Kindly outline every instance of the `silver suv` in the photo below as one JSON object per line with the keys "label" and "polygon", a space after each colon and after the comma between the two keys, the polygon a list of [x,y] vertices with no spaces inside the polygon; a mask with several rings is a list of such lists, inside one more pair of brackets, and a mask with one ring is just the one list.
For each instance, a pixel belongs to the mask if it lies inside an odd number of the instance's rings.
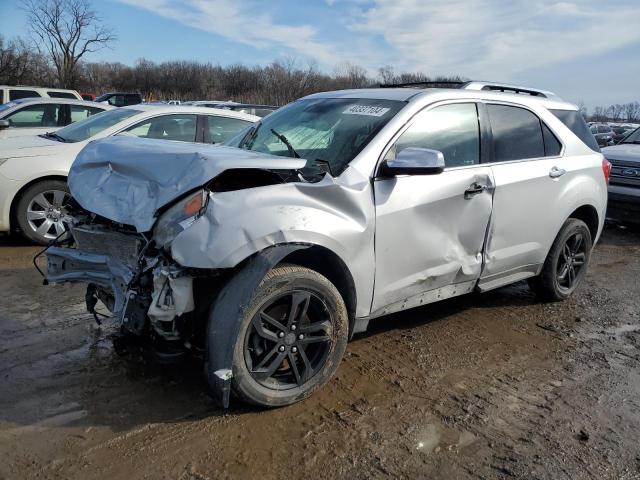
{"label": "silver suv", "polygon": [[576,107],[544,91],[474,82],[457,89],[386,88],[329,92],[308,96],[276,111],[232,140],[232,146],[211,146],[117,137],[92,142],[79,154],[69,174],[69,186],[77,205],[68,212],[74,247],[52,246],[48,249],[48,282],[88,282],[87,307],[93,313],[99,300],[119,321],[123,339],[141,338],[164,359],[178,358],[190,352],[204,356],[210,394],[225,407],[232,392],[245,401],[264,406],[282,406],[302,399],[327,382],[336,371],[351,335],[364,331],[372,318],[472,292],[490,290],[525,279],[542,300],[565,300],[584,280],[591,251],[604,225],[609,167]]}

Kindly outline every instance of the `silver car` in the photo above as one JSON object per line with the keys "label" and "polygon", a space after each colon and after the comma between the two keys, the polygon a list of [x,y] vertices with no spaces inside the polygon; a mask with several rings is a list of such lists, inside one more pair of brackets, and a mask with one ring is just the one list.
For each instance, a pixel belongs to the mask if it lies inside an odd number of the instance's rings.
{"label": "silver car", "polygon": [[69,187],[77,204],[68,217],[75,246],[53,246],[48,249],[48,282],[87,282],[87,309],[94,313],[99,300],[120,322],[123,342],[143,338],[164,360],[202,353],[211,395],[225,407],[232,392],[245,401],[264,406],[282,406],[302,399],[327,382],[336,371],[349,339],[376,317],[476,291],[483,292],[526,279],[539,297],[550,302],[567,298],[584,280],[592,248],[601,233],[605,215],[610,164],[604,159],[576,107],[545,91],[474,82],[457,89],[386,88],[329,92],[308,96],[274,112],[221,147],[116,137],[89,143],[79,155],[69,173]]}

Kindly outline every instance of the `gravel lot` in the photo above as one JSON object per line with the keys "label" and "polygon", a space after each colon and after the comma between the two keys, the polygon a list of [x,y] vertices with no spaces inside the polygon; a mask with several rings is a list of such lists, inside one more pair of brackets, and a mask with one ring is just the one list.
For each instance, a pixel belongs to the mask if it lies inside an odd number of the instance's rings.
{"label": "gravel lot", "polygon": [[43,286],[30,261],[36,249],[5,238],[0,249],[0,379],[0,478],[218,479],[223,478],[447,478],[640,479],[640,230],[609,226],[595,249],[587,282],[572,299],[560,304],[538,304],[523,283],[482,295],[471,295],[372,321],[370,332],[352,341],[336,378],[307,401],[279,410],[256,410],[234,403],[228,413],[214,407],[205,393],[201,366],[194,362],[170,367],[155,365],[137,354],[118,356],[108,338],[115,328],[109,322],[98,328],[84,309],[83,286]]}

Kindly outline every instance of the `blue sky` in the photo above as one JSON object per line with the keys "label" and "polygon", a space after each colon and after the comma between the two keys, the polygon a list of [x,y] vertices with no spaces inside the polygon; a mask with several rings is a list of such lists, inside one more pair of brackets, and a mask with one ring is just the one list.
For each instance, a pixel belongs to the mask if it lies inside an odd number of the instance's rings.
{"label": "blue sky", "polygon": [[[266,64],[279,59],[294,59],[302,66],[312,61],[322,70],[330,73],[338,66],[351,63],[361,65],[374,75],[380,66],[391,65],[395,71],[422,71],[429,74],[459,74],[466,77],[524,84],[551,90],[574,102],[582,100],[590,107],[640,100],[640,29],[637,24],[640,17],[640,0],[619,0],[610,3],[599,0],[308,0],[93,0],[95,8],[107,24],[114,28],[118,37],[112,48],[92,54],[89,60],[119,61],[130,64],[143,57],[154,61],[190,59],[222,64],[241,63],[249,65]],[[6,38],[24,34],[25,15],[16,8],[17,0],[0,0],[0,31]]]}

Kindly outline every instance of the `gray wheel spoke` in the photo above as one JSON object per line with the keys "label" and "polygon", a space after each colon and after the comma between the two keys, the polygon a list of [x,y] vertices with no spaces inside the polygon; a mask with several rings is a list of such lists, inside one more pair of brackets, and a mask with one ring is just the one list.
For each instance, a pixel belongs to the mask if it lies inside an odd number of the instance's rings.
{"label": "gray wheel spoke", "polygon": [[303,348],[300,348],[298,352],[301,359],[304,365],[303,377],[303,381],[305,382],[310,378],[312,371],[313,373],[313,369],[309,360]]}
{"label": "gray wheel spoke", "polygon": [[284,331],[286,330],[286,327],[272,317],[267,314],[263,312],[260,312],[260,318],[265,322],[271,325],[279,330]]}
{"label": "gray wheel spoke", "polygon": [[54,224],[56,232],[56,236],[59,236],[66,232],[66,229],[62,221],[57,221],[59,222],[54,222]]}
{"label": "gray wheel spoke", "polygon": [[278,349],[277,345],[276,345],[266,354],[265,355],[258,365],[254,368],[254,370],[258,370],[264,367],[267,362],[272,358],[275,353],[277,353]]}
{"label": "gray wheel spoke", "polygon": [[288,360],[292,370],[293,371],[296,382],[299,385],[303,385],[301,384],[305,382],[300,374],[300,373],[293,354],[289,353],[288,356]]}
{"label": "gray wheel spoke", "polygon": [[53,201],[54,205],[61,206],[65,204],[65,198],[67,195],[67,193],[63,191],[57,190],[55,190],[51,193],[53,193]]}
{"label": "gray wheel spoke", "polygon": [[286,352],[278,352],[274,359],[269,362],[264,371],[253,372],[259,378],[266,378],[271,377],[280,366],[286,356]]}
{"label": "gray wheel spoke", "polygon": [[38,227],[37,226],[36,233],[42,236],[46,235],[50,229],[53,223],[51,220],[47,219]]}
{"label": "gray wheel spoke", "polygon": [[313,343],[325,342],[329,342],[330,341],[330,337],[326,335],[322,335],[318,336],[308,336],[301,340],[299,340],[299,343],[305,345]]}
{"label": "gray wheel spoke", "polygon": [[575,238],[574,245],[572,249],[573,254],[574,253],[577,253],[582,245],[583,237],[581,234],[577,234]]}
{"label": "gray wheel spoke", "polygon": [[32,203],[35,203],[42,207],[45,210],[52,207],[51,203],[47,200],[43,193],[40,193],[33,198]]}
{"label": "gray wheel spoke", "polygon": [[39,211],[27,210],[27,219],[30,220],[40,220],[45,218],[47,214],[43,211]]}
{"label": "gray wheel spoke", "polygon": [[253,326],[260,337],[277,343],[278,339],[277,334],[273,332],[264,328],[264,325],[262,324],[263,318],[263,313],[259,316],[255,316],[252,322]]}
{"label": "gray wheel spoke", "polygon": [[291,303],[288,316],[287,325],[288,326],[303,319],[306,315],[308,307],[310,300],[310,294],[307,292],[301,291],[299,292],[294,292],[291,297]]}
{"label": "gray wheel spoke", "polygon": [[308,325],[303,325],[299,328],[299,332],[305,334],[323,332],[327,334],[331,334],[332,326],[330,321],[323,321],[321,322],[315,322]]}

